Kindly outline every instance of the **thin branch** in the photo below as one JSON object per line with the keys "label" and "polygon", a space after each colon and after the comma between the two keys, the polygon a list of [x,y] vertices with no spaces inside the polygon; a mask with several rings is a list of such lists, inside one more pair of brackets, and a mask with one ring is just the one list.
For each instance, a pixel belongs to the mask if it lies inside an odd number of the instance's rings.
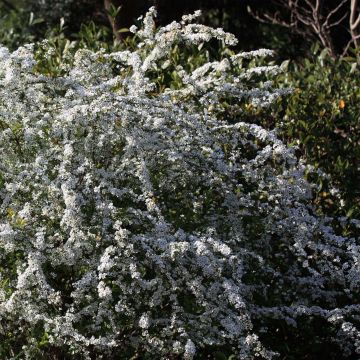
{"label": "thin branch", "polygon": [[329,26],[330,28],[329,22],[332,16],[336,14],[344,4],[348,2],[348,0],[342,0],[342,1],[339,5],[329,12],[324,23],[325,28],[326,27]]}
{"label": "thin branch", "polygon": [[352,24],[352,28],[355,29],[360,25],[360,15],[359,13],[357,20],[353,23]]}
{"label": "thin branch", "polygon": [[304,25],[311,26],[313,25],[313,21],[310,20],[305,17],[304,17],[299,13],[295,13],[295,15],[297,18],[297,19],[301,21]]}
{"label": "thin branch", "polygon": [[351,37],[352,37],[352,41],[356,47],[359,45],[357,39],[358,41],[358,32],[357,30],[360,23],[360,12],[356,18],[357,4],[357,0],[351,0],[350,11],[350,18],[349,22]]}
{"label": "thin branch", "polygon": [[352,30],[357,28],[359,26],[360,22],[360,13],[359,13],[357,18],[355,21],[357,5],[357,0],[351,0],[351,6],[350,23],[350,27]]}
{"label": "thin branch", "polygon": [[348,51],[352,43],[355,43],[359,38],[360,40],[360,34],[356,36],[350,40],[348,42],[343,51],[341,55],[341,57],[344,57]]}
{"label": "thin branch", "polygon": [[339,25],[342,21],[346,19],[346,18],[349,14],[347,11],[338,21],[334,22],[327,26],[327,28],[329,28]]}
{"label": "thin branch", "polygon": [[[325,6],[325,0],[273,0],[276,7],[273,13],[266,12],[261,14],[257,11],[253,11],[249,6],[248,9],[249,13],[256,19],[261,22],[279,25],[290,29],[300,35],[319,40],[324,48],[327,48],[331,57],[336,58],[336,50],[334,44],[334,39],[329,29],[339,26],[349,15],[349,10],[344,15],[342,9],[350,0],[339,0],[337,5],[334,8],[330,9]],[[351,0],[352,9],[352,21],[353,27],[359,26],[360,22],[360,15],[355,17],[355,12],[357,0]],[[289,15],[290,19],[284,18],[281,9],[285,9]],[[352,30],[352,38],[356,39],[357,34],[356,30]]]}
{"label": "thin branch", "polygon": [[269,24],[269,23],[282,26],[285,27],[290,28],[294,25],[292,22],[290,23],[280,20],[275,16],[279,13],[277,11],[272,17],[271,15],[266,13],[261,17],[258,12],[254,12],[249,5],[248,10],[249,14],[253,17],[260,22],[264,23]]}
{"label": "thin branch", "polygon": [[319,9],[317,8],[319,4],[318,0],[316,2],[316,6],[314,7],[313,3],[311,1],[307,0],[305,0],[305,2],[311,9],[313,14],[314,13]]}
{"label": "thin branch", "polygon": [[353,39],[349,40],[343,51],[341,55],[341,57],[344,57],[348,51],[350,47],[353,42]]}

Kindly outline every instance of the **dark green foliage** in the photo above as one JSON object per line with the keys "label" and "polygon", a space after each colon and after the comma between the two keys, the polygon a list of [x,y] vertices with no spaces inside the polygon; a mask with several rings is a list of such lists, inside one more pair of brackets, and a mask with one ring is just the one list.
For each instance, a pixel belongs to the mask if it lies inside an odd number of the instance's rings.
{"label": "dark green foliage", "polygon": [[36,18],[32,12],[26,12],[23,8],[15,9],[8,9],[0,1],[0,43],[6,46],[12,50],[14,50],[21,45],[25,43],[29,43],[34,41],[36,37],[36,32],[43,20],[40,18]]}
{"label": "dark green foliage", "polygon": [[[307,162],[329,175],[330,179],[313,174],[309,174],[309,180],[315,181],[319,186],[315,202],[323,212],[329,215],[344,215],[356,217],[360,217],[360,105],[360,70],[357,62],[356,55],[334,61],[325,51],[320,52],[319,48],[314,46],[314,54],[311,58],[303,60],[297,64],[293,62],[286,64],[287,72],[277,80],[280,85],[294,87],[293,95],[284,101],[280,101],[272,110],[270,116],[271,122],[280,128],[281,133],[288,143],[299,145],[300,153]],[[340,190],[339,197],[330,193],[329,188],[331,184]]]}

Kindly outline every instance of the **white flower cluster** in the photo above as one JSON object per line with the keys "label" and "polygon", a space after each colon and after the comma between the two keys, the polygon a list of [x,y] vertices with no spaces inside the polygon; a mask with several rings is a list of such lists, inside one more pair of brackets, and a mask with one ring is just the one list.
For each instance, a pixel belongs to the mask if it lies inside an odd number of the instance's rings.
{"label": "white flower cluster", "polygon": [[[317,218],[308,205],[311,190],[293,153],[273,133],[253,124],[222,122],[206,110],[209,104],[216,105],[225,96],[234,99],[248,98],[255,103],[267,104],[285,92],[267,87],[250,89],[243,86],[245,80],[266,73],[277,73],[273,66],[235,72],[238,59],[267,54],[267,51],[244,53],[206,64],[191,72],[179,69],[184,87],[155,93],[150,71],[161,68],[173,46],[197,45],[215,38],[233,45],[235,38],[221,30],[189,23],[198,15],[184,17],[181,23],[173,23],[155,33],[153,23],[154,10],[150,10],[137,34],[142,40],[135,52],[125,51],[109,54],[78,50],[72,69],[62,77],[52,78],[36,73],[31,47],[23,47],[12,53],[4,48],[0,49],[0,271],[1,278],[0,325],[21,337],[40,327],[46,332],[50,343],[89,359],[95,352],[111,359],[112,354],[128,352],[152,354],[158,358],[180,357],[189,360],[205,349],[227,347],[240,359],[273,358],[274,352],[262,343],[258,328],[266,327],[267,319],[280,319],[296,326],[299,316],[320,316],[343,335],[341,345],[350,350],[359,345],[359,332],[356,328],[360,313],[356,300],[360,281],[360,248],[354,239],[337,236],[325,220]],[[23,349],[30,352],[33,341],[29,338]]]}

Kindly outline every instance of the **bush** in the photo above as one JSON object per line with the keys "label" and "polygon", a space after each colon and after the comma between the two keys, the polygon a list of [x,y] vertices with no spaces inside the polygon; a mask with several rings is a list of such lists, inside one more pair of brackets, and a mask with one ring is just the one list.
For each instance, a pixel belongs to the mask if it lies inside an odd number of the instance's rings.
{"label": "bush", "polygon": [[[11,53],[5,48],[0,49],[0,255],[1,290],[0,295],[1,357],[83,359],[173,358],[235,357],[241,359],[274,358],[274,350],[284,356],[314,356],[327,353],[330,359],[354,355],[359,346],[358,318],[359,314],[359,247],[354,239],[335,235],[328,220],[316,216],[310,204],[311,187],[304,179],[304,167],[298,163],[293,150],[285,146],[273,132],[251,123],[221,118],[223,108],[237,108],[237,98],[255,106],[267,106],[289,90],[273,88],[270,82],[261,83],[260,79],[280,71],[278,66],[244,68],[239,65],[247,59],[271,54],[266,50],[225,56],[221,59],[207,62],[209,55],[201,46],[215,38],[231,46],[237,39],[223,31],[192,23],[196,16],[185,16],[181,23],[172,23],[154,33],[153,9],[145,16],[143,28],[135,31],[139,42],[135,50],[111,52],[81,49],[71,58],[61,58],[61,71],[46,71],[53,52],[38,51],[36,57],[30,44]],[[196,47],[205,54],[198,63],[172,57],[174,48]],[[280,328],[289,330],[295,340],[272,335]],[[171,88],[165,86],[167,74],[174,68]],[[296,341],[300,337],[310,345],[305,355],[302,343]]]}
{"label": "bush", "polygon": [[340,216],[360,217],[360,169],[358,163],[360,156],[360,129],[359,125],[360,111],[359,105],[360,99],[360,73],[356,56],[333,60],[326,51],[319,52],[315,46],[313,58],[303,60],[300,64],[290,63],[285,74],[277,79],[277,86],[293,87],[295,91],[286,101],[280,102],[273,108],[272,118],[274,123],[281,128],[280,132],[283,139],[298,146],[302,155],[308,163],[329,176],[316,176],[309,174],[309,178],[318,183],[319,187],[315,201],[323,213],[333,216]]}

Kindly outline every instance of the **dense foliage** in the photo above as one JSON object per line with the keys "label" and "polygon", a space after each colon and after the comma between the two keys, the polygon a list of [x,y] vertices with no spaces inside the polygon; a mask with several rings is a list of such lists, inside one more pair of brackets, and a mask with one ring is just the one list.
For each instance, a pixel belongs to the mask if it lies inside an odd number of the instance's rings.
{"label": "dense foliage", "polygon": [[315,46],[313,58],[303,60],[300,64],[291,63],[287,68],[286,75],[277,83],[293,87],[295,90],[292,96],[274,108],[272,116],[275,125],[280,128],[283,135],[289,142],[295,143],[300,147],[302,155],[308,163],[322,170],[326,176],[321,176],[316,179],[310,175],[310,179],[318,181],[319,187],[316,201],[324,213],[331,215],[345,215],[360,218],[360,106],[360,71],[356,56],[333,60],[325,50],[321,52]]}
{"label": "dense foliage", "polygon": [[[360,170],[359,166],[360,150],[360,73],[356,56],[343,58],[335,60],[330,57],[326,50],[320,51],[318,46],[313,46],[313,57],[296,62],[287,60],[281,65],[285,72],[276,78],[276,85],[280,87],[290,87],[294,89],[292,95],[278,101],[265,111],[254,107],[245,107],[241,116],[252,122],[259,124],[269,129],[276,127],[279,131],[279,136],[288,144],[297,148],[297,155],[301,157],[314,168],[309,168],[307,177],[318,185],[314,200],[319,211],[330,216],[341,216],[360,217]],[[314,172],[315,168],[321,172]]]}
{"label": "dense foliage", "polygon": [[[109,52],[104,49],[77,49],[80,44],[57,37],[54,43],[44,42],[34,50],[30,44],[11,52],[3,46],[0,50],[0,216],[0,312],[1,336],[0,353],[2,358],[128,359],[132,357],[183,358],[274,358],[276,353],[289,358],[315,358],[325,354],[330,359],[354,357],[359,348],[359,245],[355,238],[339,236],[332,228],[331,219],[318,217],[311,205],[311,186],[304,178],[306,169],[297,159],[293,149],[286,146],[274,132],[241,118],[239,104],[245,103],[250,108],[267,107],[289,92],[287,88],[277,88],[266,78],[278,76],[282,69],[274,65],[256,66],[248,61],[272,54],[267,50],[235,54],[225,49],[215,60],[203,45],[217,39],[229,46],[236,43],[235,37],[223,31],[192,23],[198,14],[184,17],[181,23],[175,22],[155,32],[152,10],[146,15],[142,29],[132,28],[137,40],[132,48]],[[360,222],[344,218],[343,222],[355,229]],[[189,60],[184,56],[187,52],[198,54]]]}

